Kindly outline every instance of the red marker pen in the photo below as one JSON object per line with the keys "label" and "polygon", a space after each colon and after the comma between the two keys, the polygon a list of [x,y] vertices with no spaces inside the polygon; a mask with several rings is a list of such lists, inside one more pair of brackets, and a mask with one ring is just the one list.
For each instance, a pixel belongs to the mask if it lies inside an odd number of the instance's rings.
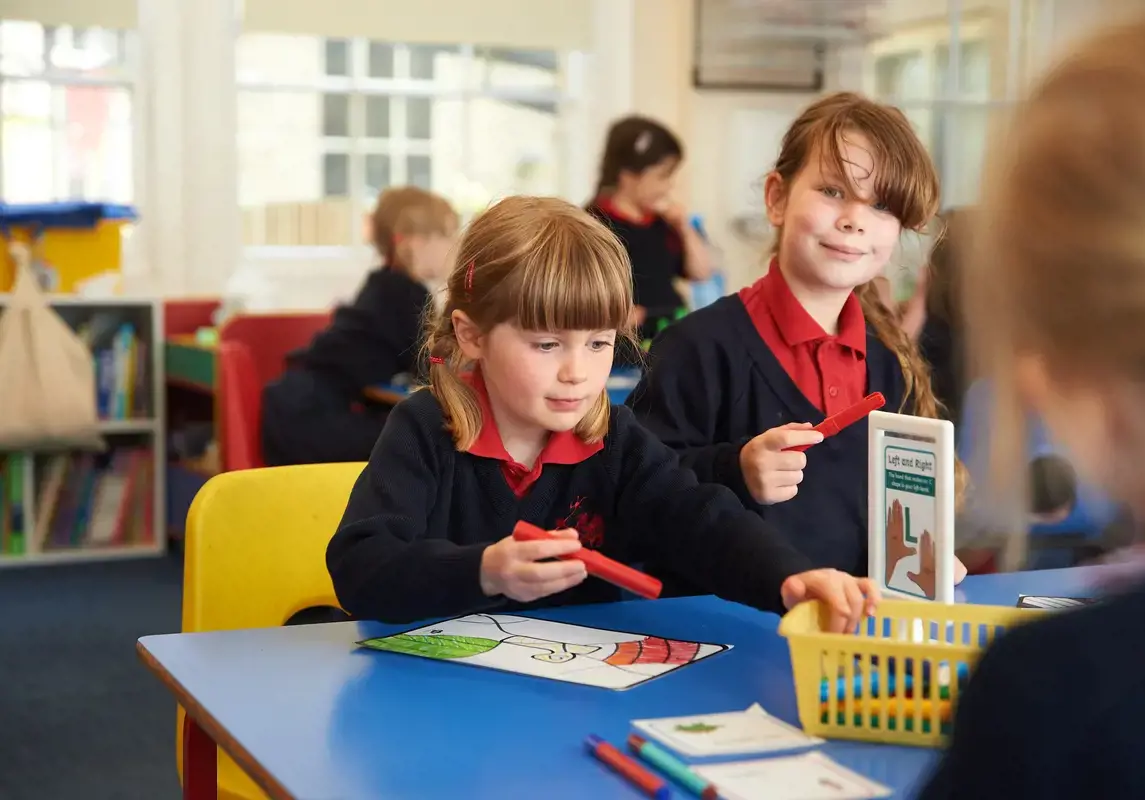
{"label": "red marker pen", "polygon": [[[590,574],[648,599],[657,599],[662,591],[662,582],[653,577],[618,562],[596,551],[583,548],[579,551],[559,558],[581,560]],[[513,534],[514,539],[521,541],[542,541],[554,538],[549,532],[527,522],[521,521],[516,524]]]}
{"label": "red marker pen", "polygon": [[[844,429],[870,414],[870,412],[880,409],[885,403],[885,398],[880,392],[874,392],[852,406],[826,419],[816,426],[812,429],[819,432],[826,438],[835,435]],[[814,445],[799,445],[785,448],[786,451],[805,451]]]}
{"label": "red marker pen", "polygon": [[666,782],[612,745],[597,736],[590,734],[585,741],[586,746],[593,755],[629,781],[647,795],[655,800],[666,800],[671,796]]}

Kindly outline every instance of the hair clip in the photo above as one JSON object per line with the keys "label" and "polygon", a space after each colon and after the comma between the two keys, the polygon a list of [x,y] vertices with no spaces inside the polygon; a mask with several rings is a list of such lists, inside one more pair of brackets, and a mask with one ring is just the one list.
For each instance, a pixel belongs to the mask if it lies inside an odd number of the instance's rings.
{"label": "hair clip", "polygon": [[637,154],[642,154],[649,148],[652,142],[652,132],[645,129],[637,138],[635,142],[635,150]]}
{"label": "hair clip", "polygon": [[440,364],[444,365],[445,361],[442,357],[438,356],[430,356],[428,361],[432,364]]}
{"label": "hair clip", "polygon": [[466,300],[468,301],[472,299],[473,276],[474,276],[475,262],[471,260],[467,267],[465,281]]}

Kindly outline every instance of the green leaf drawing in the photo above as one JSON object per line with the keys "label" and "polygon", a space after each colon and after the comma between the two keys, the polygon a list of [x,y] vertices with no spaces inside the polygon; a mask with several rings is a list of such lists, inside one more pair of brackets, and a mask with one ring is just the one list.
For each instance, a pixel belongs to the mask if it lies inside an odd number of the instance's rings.
{"label": "green leaf drawing", "polygon": [[709,733],[719,729],[719,725],[712,725],[702,722],[696,722],[696,723],[676,725],[675,728],[678,731],[688,733]]}
{"label": "green leaf drawing", "polygon": [[448,635],[413,635],[404,633],[391,636],[364,640],[358,643],[368,648],[437,659],[456,659],[476,656],[493,649],[500,643],[496,640],[485,638]]}

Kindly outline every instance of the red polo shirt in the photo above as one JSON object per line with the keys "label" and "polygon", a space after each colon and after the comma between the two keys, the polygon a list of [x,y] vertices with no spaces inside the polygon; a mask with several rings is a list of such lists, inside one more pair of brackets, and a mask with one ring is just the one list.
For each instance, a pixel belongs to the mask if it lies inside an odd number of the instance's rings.
{"label": "red polo shirt", "polygon": [[845,302],[838,320],[838,335],[830,335],[811,317],[791,291],[774,258],[768,273],[754,284],[741,290],[739,296],[761,337],[802,393],[828,417],[863,399],[866,389],[866,325],[858,298],[852,293]]}
{"label": "red polo shirt", "polygon": [[518,498],[523,497],[539,477],[545,464],[577,464],[603,449],[603,440],[590,444],[581,440],[574,431],[553,432],[531,468],[517,462],[506,450],[494,420],[485,384],[479,369],[466,376],[467,381],[474,390],[480,406],[483,423],[480,432],[468,452],[476,456],[501,460],[502,472],[506,481]]}

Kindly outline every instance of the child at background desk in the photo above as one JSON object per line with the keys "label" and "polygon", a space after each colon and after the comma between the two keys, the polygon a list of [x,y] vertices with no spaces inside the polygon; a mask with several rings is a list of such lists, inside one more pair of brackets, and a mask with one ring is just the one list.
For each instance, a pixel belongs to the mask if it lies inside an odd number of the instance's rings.
{"label": "child at background desk", "polygon": [[369,273],[353,304],[337,308],[329,328],[317,335],[308,347],[289,356],[287,372],[264,389],[262,420],[263,455],[267,465],[365,461],[382,429],[389,405],[369,403],[365,395],[367,388],[390,381],[395,375],[417,371],[416,362],[423,315],[430,301],[429,290],[442,281],[448,268],[447,257],[458,227],[457,215],[445,199],[416,187],[398,187],[382,192],[370,219],[371,237],[383,265]]}
{"label": "child at background desk", "polygon": [[[886,396],[886,409],[935,418],[938,412],[925,363],[882,300],[873,280],[882,273],[903,229],[920,230],[935,215],[939,181],[927,152],[901,111],[846,92],[820,99],[801,114],[784,137],[779,159],[764,183],[768,218],[777,232],[769,271],[755,284],[690,315],[658,337],[649,354],[649,369],[628,400],[639,420],[695,470],[700,480],[724,484],[818,565],[861,575],[867,572],[867,510],[868,431],[865,419],[826,441],[810,428],[876,391]],[[688,582],[653,564],[649,567],[679,591],[691,591]],[[785,448],[814,444],[808,452],[784,452]],[[958,563],[956,581],[966,573]]]}
{"label": "child at background desk", "polygon": [[608,131],[594,198],[588,210],[612,230],[623,243],[632,266],[634,289],[634,321],[638,328],[637,342],[653,339],[661,322],[675,320],[678,309],[687,306],[674,284],[680,278],[695,281],[707,280],[711,275],[711,260],[707,244],[691,224],[685,209],[671,200],[675,175],[683,159],[683,146],[670,130],[647,117],[629,116],[614,122]]}
{"label": "child at background desk", "polygon": [[[878,599],[872,584],[831,569],[809,570],[808,561],[721,486],[699,484],[671,451],[637,424],[628,408],[610,405],[605,388],[618,338],[631,336],[631,273],[627,257],[615,236],[583,210],[553,198],[509,197],[477,217],[466,230],[449,282],[445,306],[428,335],[430,385],[395,407],[365,469],[351,493],[343,519],[327,550],[327,563],[340,604],[355,617],[403,622],[489,610],[618,600],[616,587],[587,575],[582,561],[553,559],[588,546],[620,562],[637,563],[654,554],[715,594],[775,612],[811,596],[828,602],[836,629],[855,625]],[[557,534],[552,541],[515,541],[511,532],[521,519]]]}
{"label": "child at background desk", "polygon": [[[1139,519],[1145,507],[1145,285],[1145,115],[1145,19],[1098,34],[1076,47],[1036,85],[993,145],[985,167],[980,216],[974,227],[974,255],[963,265],[968,348],[975,370],[991,381],[995,413],[990,439],[994,468],[987,486],[1009,505],[1008,521],[1022,518],[1026,417],[1033,411],[1068,450],[1080,471],[1130,506]],[[999,799],[1145,798],[1145,679],[1145,566],[1138,562],[1136,579],[1100,603],[1009,629],[986,652],[959,700],[949,750],[920,797],[924,800],[952,798]]]}

